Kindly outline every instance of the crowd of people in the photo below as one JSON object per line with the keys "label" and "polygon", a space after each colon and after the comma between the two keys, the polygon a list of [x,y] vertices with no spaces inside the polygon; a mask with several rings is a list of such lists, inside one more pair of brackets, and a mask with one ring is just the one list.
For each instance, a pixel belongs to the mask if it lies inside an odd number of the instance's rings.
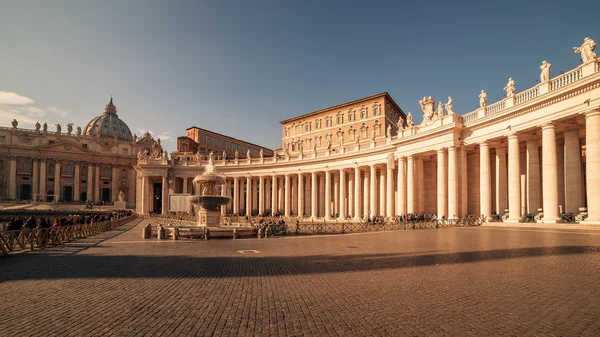
{"label": "crowd of people", "polygon": [[43,229],[47,228],[73,226],[74,225],[98,223],[99,222],[109,221],[114,218],[120,218],[132,215],[132,211],[121,211],[112,213],[88,215],[80,215],[58,216],[54,217],[34,216],[25,217],[19,216],[11,218],[4,218],[0,219],[0,223],[4,223],[4,230],[15,230],[19,231],[25,228],[30,230],[38,228]]}

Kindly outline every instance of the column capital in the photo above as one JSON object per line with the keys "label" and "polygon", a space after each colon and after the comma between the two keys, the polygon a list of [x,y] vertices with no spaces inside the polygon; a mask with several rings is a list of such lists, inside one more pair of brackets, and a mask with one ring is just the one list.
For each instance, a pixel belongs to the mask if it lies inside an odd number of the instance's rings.
{"label": "column capital", "polygon": [[489,145],[487,141],[488,140],[484,141],[483,141],[479,143],[479,147],[481,148],[482,147],[489,147]]}
{"label": "column capital", "polygon": [[435,151],[439,154],[443,154],[445,152],[445,148],[442,148]]}
{"label": "column capital", "polygon": [[516,132],[510,132],[512,133],[508,134],[507,138],[510,140],[513,139],[517,139],[517,141],[519,137],[518,136]]}
{"label": "column capital", "polygon": [[446,149],[450,152],[450,151],[454,152],[456,151],[456,147],[454,146],[450,146]]}
{"label": "column capital", "polygon": [[550,129],[554,129],[555,127],[554,123],[551,121],[541,125],[541,129],[543,130]]}
{"label": "column capital", "polygon": [[600,107],[596,107],[596,108],[589,110],[586,111],[582,113],[587,119],[587,117],[596,116],[600,115]]}

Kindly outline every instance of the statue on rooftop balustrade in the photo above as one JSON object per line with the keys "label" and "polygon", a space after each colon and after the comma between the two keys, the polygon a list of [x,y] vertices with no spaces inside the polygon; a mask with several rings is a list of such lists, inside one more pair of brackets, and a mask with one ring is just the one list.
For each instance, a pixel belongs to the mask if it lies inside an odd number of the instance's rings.
{"label": "statue on rooftop balustrade", "polygon": [[13,128],[17,128],[18,125],[18,121],[15,119],[13,119],[12,124]]}
{"label": "statue on rooftop balustrade", "polygon": [[251,159],[251,156],[250,149],[247,149],[246,157],[247,159]]}
{"label": "statue on rooftop balustrade", "polygon": [[479,96],[479,99],[480,107],[483,108],[486,106],[487,100],[487,95],[484,90],[481,90],[481,92]]}
{"label": "statue on rooftop balustrade", "polygon": [[67,125],[67,129],[68,135],[72,135],[71,134],[73,130],[73,123],[68,123]]}
{"label": "statue on rooftop balustrade", "polygon": [[390,125],[392,124],[388,125],[386,132],[386,136],[387,138],[391,138],[392,126]]}
{"label": "statue on rooftop balustrade", "polygon": [[453,107],[453,101],[451,96],[448,97],[448,101],[445,105],[446,110],[448,115],[452,115],[454,114]]}
{"label": "statue on rooftop balustrade", "polygon": [[56,128],[56,133],[59,134],[61,133],[61,126],[58,122],[58,124],[55,124]]}
{"label": "statue on rooftop balustrade", "polygon": [[436,111],[437,117],[438,119],[442,119],[444,115],[444,109],[442,101],[439,101],[438,103],[438,107]]}
{"label": "statue on rooftop balustrade", "polygon": [[77,126],[76,131],[77,138],[78,137],[80,137],[82,132],[82,130],[80,126]]}
{"label": "statue on rooftop balustrade", "polygon": [[47,130],[48,126],[46,122],[43,124],[43,131],[46,132],[47,132]]}
{"label": "statue on rooftop balustrade", "polygon": [[543,64],[540,66],[541,71],[540,78],[540,83],[543,83],[549,81],[550,77],[550,72],[551,64],[545,60],[541,63]]}
{"label": "statue on rooftop balustrade", "polygon": [[414,127],[414,123],[412,118],[412,114],[410,111],[407,116],[407,128],[411,128]]}
{"label": "statue on rooftop balustrade", "polygon": [[39,132],[41,126],[39,122],[36,122],[35,127],[35,131],[38,132]]}
{"label": "statue on rooftop balustrade", "polygon": [[428,97],[423,97],[423,99],[419,101],[420,106],[422,111],[423,111],[423,123],[428,123],[434,121],[436,116],[435,105],[435,100],[430,96]]}
{"label": "statue on rooftop balustrade", "polygon": [[506,86],[502,89],[506,91],[506,97],[509,98],[513,97],[514,96],[515,88],[515,83],[513,79],[511,78],[510,77]]}
{"label": "statue on rooftop balustrade", "polygon": [[597,56],[594,50],[595,50],[596,44],[591,38],[587,37],[584,40],[583,44],[579,47],[573,47],[574,52],[580,54],[583,64],[586,64],[597,60]]}
{"label": "statue on rooftop balustrade", "polygon": [[238,150],[235,150],[234,154],[234,158],[237,159],[239,158],[239,154]]}

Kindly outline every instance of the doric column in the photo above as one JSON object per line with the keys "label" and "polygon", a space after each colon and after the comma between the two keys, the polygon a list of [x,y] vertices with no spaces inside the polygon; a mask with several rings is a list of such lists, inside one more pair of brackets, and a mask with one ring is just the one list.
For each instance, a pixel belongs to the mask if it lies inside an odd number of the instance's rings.
{"label": "doric column", "polygon": [[81,163],[77,162],[75,164],[73,182],[74,180],[74,191],[73,200],[75,201],[79,201],[80,199],[80,180],[81,182],[80,173],[80,164]]}
{"label": "doric column", "polygon": [[[415,208],[417,212],[426,212],[425,199],[425,179],[424,162],[422,157],[418,157],[415,162],[416,166],[415,175],[416,179],[416,189],[415,193],[417,197],[417,200]],[[444,171],[444,177],[446,176]]]}
{"label": "doric column", "polygon": [[290,203],[290,215],[297,215],[297,209],[296,209],[298,204],[297,195],[297,184],[296,177],[292,174],[289,179],[290,179],[290,197],[289,195]]}
{"label": "doric column", "polygon": [[375,165],[371,165],[370,168],[370,194],[369,192],[370,199],[369,197],[370,203],[369,201],[370,207],[369,216],[372,217],[378,214],[377,209],[377,179],[376,175],[377,171]]}
{"label": "doric column", "polygon": [[459,210],[460,216],[464,217],[468,215],[468,185],[467,152],[464,146],[461,146],[459,151],[460,163],[460,168],[459,172],[460,180],[459,190],[460,198],[459,197],[460,203]]}
{"label": "doric column", "polygon": [[291,196],[290,189],[290,175],[286,173],[284,183],[284,212],[286,217],[290,217],[291,213],[290,200],[290,194]]}
{"label": "doric column", "polygon": [[386,174],[386,217],[394,217],[394,184],[393,165],[389,164],[391,163],[388,159]]}
{"label": "doric column", "polygon": [[508,193],[510,202],[509,205],[509,221],[516,222],[521,221],[520,192],[520,166],[519,159],[520,161],[519,141],[518,137],[515,133],[508,135]]}
{"label": "doric column", "polygon": [[398,191],[396,214],[398,215],[407,213],[406,208],[406,192],[405,161],[405,157],[398,157],[398,172],[397,177]]}
{"label": "doric column", "polygon": [[554,223],[560,220],[558,213],[558,187],[557,166],[556,143],[555,125],[549,123],[542,126],[542,150],[543,172],[542,176],[543,182],[543,190],[544,194],[543,203],[543,211],[544,215],[541,222],[550,223]]}
{"label": "doric column", "polygon": [[325,219],[330,219],[331,215],[331,173],[328,168],[325,172],[325,189],[324,193],[325,199],[325,216],[324,214]]}
{"label": "doric column", "polygon": [[537,214],[537,209],[540,208],[541,188],[539,160],[538,145],[538,140],[532,140],[526,142],[526,155],[527,161],[526,170],[527,178],[526,176],[527,188],[527,212]]}
{"label": "doric column", "polygon": [[252,214],[252,194],[251,196],[252,190],[252,179],[249,175],[246,178],[246,204],[245,208],[246,212],[246,216],[251,216]]}
{"label": "doric column", "polygon": [[333,205],[332,212],[335,216],[335,214],[339,214],[339,210],[340,208],[339,204],[341,201],[340,196],[339,181],[336,175],[332,175],[333,185]]}
{"label": "doric column", "polygon": [[368,174],[365,170],[363,180],[363,217],[367,218],[371,215],[370,212],[370,174]]}
{"label": "doric column", "polygon": [[[448,203],[446,189],[447,186],[445,170],[445,153],[443,149],[439,149],[441,150],[437,150],[437,214],[438,219],[443,217],[441,216],[449,216],[447,211],[447,207]],[[420,207],[424,207],[421,204]]]}
{"label": "doric column", "polygon": [[[86,193],[86,201],[94,201],[94,194],[93,190],[94,182],[93,176],[94,174],[94,166],[92,163],[88,163],[87,170],[87,178],[86,182],[87,186]],[[45,193],[45,190],[44,192],[41,193]]]}
{"label": "doric column", "polygon": [[265,192],[264,207],[268,209],[271,205],[271,179],[265,179]]}
{"label": "doric column", "polygon": [[54,201],[58,203],[61,199],[61,164],[58,160],[55,164],[55,170],[54,191]]}
{"label": "doric column", "polygon": [[238,177],[234,177],[233,180],[234,181],[233,184],[234,188],[233,189],[233,213],[237,215],[239,215],[239,179]]}
{"label": "doric column", "polygon": [[600,108],[586,113],[585,112],[586,126],[586,176],[587,202],[588,216],[586,221],[595,222],[600,221],[600,188],[598,188],[600,185]]}
{"label": "doric column", "polygon": [[187,194],[188,192],[188,181],[187,177],[182,177],[182,192],[183,194]]}
{"label": "doric column", "polygon": [[339,174],[339,217],[341,220],[345,220],[346,216],[346,186],[345,173],[344,169],[340,169]]}
{"label": "doric column", "polygon": [[386,197],[386,172],[387,171],[380,167],[378,180],[379,186],[378,209],[378,215],[383,216],[387,215],[386,214],[386,206],[387,202]]}
{"label": "doric column", "polygon": [[[46,177],[47,171],[47,163],[46,159],[41,159],[40,163],[40,167],[39,172],[40,170],[39,177],[39,191],[38,193],[42,194],[46,194],[47,190],[46,186],[47,176]],[[44,201],[46,201],[46,196],[44,196]]]}
{"label": "doric column", "polygon": [[278,179],[276,175],[273,175],[272,178],[271,186],[272,190],[271,195],[271,209],[273,216],[278,210],[278,197],[277,193],[278,187],[277,185]]}
{"label": "doric column", "polygon": [[355,220],[359,220],[362,218],[361,213],[362,215],[361,208],[361,176],[360,169],[358,166],[354,168],[354,218]]}
{"label": "doric column", "polygon": [[354,205],[354,188],[355,190],[354,183],[354,175],[350,173],[348,175],[348,183],[347,192],[348,190],[347,196],[348,200],[347,205],[347,215],[352,217],[353,219],[354,217],[354,210],[355,212]]}
{"label": "doric column", "polygon": [[264,214],[265,194],[265,181],[264,176],[260,176],[259,179],[259,191],[258,202],[259,216],[261,216]]}
{"label": "doric column", "polygon": [[326,175],[322,174],[324,175],[318,175],[317,178],[319,182],[318,183],[319,190],[318,193],[319,209],[318,213],[320,216],[322,213],[324,218],[325,214],[325,184],[324,180]]}
{"label": "doric column", "polygon": [[33,158],[35,159],[32,159],[33,164],[33,168],[32,185],[33,183],[32,190],[32,199],[36,197],[34,196],[39,193],[39,161],[37,158]]}
{"label": "doric column", "polygon": [[304,178],[302,173],[299,173],[297,178],[298,182],[298,202],[297,213],[299,217],[304,217]]}
{"label": "doric column", "polygon": [[458,200],[457,165],[457,158],[456,149],[453,145],[448,148],[448,218],[453,219],[457,218],[458,212],[458,205],[457,198]]}
{"label": "doric column", "polygon": [[254,182],[252,182],[251,203],[251,207],[254,211],[254,209],[258,209],[258,185],[255,180],[254,178],[250,179]]}
{"label": "doric column", "polygon": [[8,185],[9,187],[9,192],[8,196],[12,199],[16,199],[17,197],[17,164],[15,156],[10,158],[9,177]]}
{"label": "doric column", "polygon": [[[225,184],[221,186],[221,196],[227,196],[227,191],[229,186],[228,181],[226,178]],[[221,215],[223,215],[223,216],[227,214],[227,204],[223,205],[221,205]]]}
{"label": "doric column", "polygon": [[490,219],[491,215],[491,192],[490,159],[490,154],[489,147],[487,142],[483,142],[479,144],[480,146],[480,210],[481,214],[487,218],[485,219]]}
{"label": "doric column", "polygon": [[311,172],[311,218],[315,219],[316,218],[318,217],[317,210],[318,206],[317,199],[317,177],[316,172]]}
{"label": "doric column", "polygon": [[117,200],[118,196],[118,171],[117,167],[113,165],[112,170],[111,183],[112,181],[111,196],[111,201],[113,202]]}
{"label": "doric column", "polygon": [[496,201],[496,212],[501,215],[504,214],[508,204],[507,195],[507,173],[506,152],[506,148],[500,147],[496,149],[496,173],[495,175],[496,179],[495,183]]}
{"label": "doric column", "polygon": [[579,207],[584,207],[583,194],[582,163],[581,158],[581,146],[579,140],[579,134],[578,129],[564,133],[565,143],[564,147],[565,155],[565,212],[577,214]]}
{"label": "doric column", "polygon": [[[162,180],[162,212],[161,212],[163,215],[168,213],[168,177],[163,175]],[[116,167],[113,171],[113,175],[112,180],[116,179],[116,174],[115,176]],[[113,186],[115,185],[114,183]]]}
{"label": "doric column", "polygon": [[[140,188],[141,192],[141,205],[139,205],[140,212],[143,214],[148,213],[148,211],[147,204],[149,199],[151,199],[149,195],[147,195],[147,189],[146,187],[148,180],[146,176],[142,176],[141,179],[141,184]],[[90,170],[90,167],[88,167],[88,170]],[[136,204],[136,208],[138,208],[137,206]],[[99,199],[94,199],[97,200]]]}
{"label": "doric column", "polygon": [[414,159],[413,155],[409,155],[407,159],[407,177],[406,181],[407,191],[407,213],[415,213],[415,199],[414,188],[415,184],[414,179]]}

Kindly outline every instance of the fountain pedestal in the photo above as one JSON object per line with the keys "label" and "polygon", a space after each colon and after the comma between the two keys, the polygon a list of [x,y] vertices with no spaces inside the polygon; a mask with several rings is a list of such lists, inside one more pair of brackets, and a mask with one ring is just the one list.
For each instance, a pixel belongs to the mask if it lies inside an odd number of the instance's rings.
{"label": "fountain pedestal", "polygon": [[198,212],[197,214],[198,218],[198,223],[200,226],[215,227],[219,227],[220,225],[220,220],[221,216],[220,212],[209,211],[203,208],[201,208]]}

